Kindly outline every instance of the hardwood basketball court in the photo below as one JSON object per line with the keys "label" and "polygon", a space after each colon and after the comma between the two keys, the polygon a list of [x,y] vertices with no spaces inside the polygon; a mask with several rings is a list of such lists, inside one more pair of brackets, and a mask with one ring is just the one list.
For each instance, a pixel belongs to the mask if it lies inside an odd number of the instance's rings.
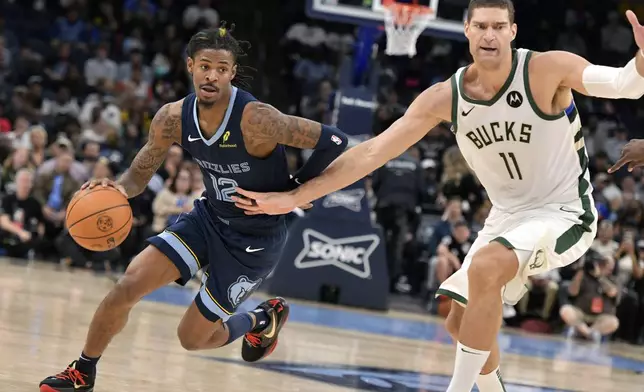
{"label": "hardwood basketball court", "polygon": [[[187,289],[172,285],[157,291],[136,307],[125,330],[118,336],[100,361],[96,392],[133,391],[141,392],[212,391],[240,392],[255,391],[397,391],[445,392],[453,366],[454,351],[450,339],[439,320],[423,315],[395,313],[381,314],[293,301],[290,320],[283,332],[277,349],[269,358],[254,365],[245,364],[240,357],[240,341],[222,349],[202,352],[188,352],[182,349],[176,336],[177,325],[196,288]],[[15,392],[38,391],[38,384],[44,377],[61,371],[81,350],[93,311],[113,283],[109,279],[81,271],[58,271],[56,266],[39,263],[23,264],[0,258],[0,391]],[[566,341],[560,338],[506,333],[501,334],[502,368],[508,391],[642,391],[644,366],[644,350],[640,347],[621,345],[598,346]],[[250,299],[246,307],[253,308],[261,297]]]}

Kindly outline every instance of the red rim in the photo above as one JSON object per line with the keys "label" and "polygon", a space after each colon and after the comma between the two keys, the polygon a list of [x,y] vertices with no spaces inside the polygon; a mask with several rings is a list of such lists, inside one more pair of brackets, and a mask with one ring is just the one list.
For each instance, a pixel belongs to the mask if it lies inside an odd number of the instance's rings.
{"label": "red rim", "polygon": [[419,5],[414,1],[414,4],[404,3],[399,3],[394,0],[383,0],[383,6],[388,9],[392,13],[397,24],[402,24],[406,25],[410,24],[413,20],[413,16],[421,14],[426,15],[434,14],[434,10],[430,7]]}

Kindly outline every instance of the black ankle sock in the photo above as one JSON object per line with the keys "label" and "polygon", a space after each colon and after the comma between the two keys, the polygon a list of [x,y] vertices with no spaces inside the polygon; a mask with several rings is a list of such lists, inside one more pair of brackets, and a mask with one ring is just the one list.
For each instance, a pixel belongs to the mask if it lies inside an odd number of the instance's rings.
{"label": "black ankle sock", "polygon": [[260,308],[258,308],[250,312],[251,313],[255,316],[255,325],[253,329],[253,332],[257,332],[261,331],[267,327],[270,321],[270,318],[264,309]]}
{"label": "black ankle sock", "polygon": [[98,362],[101,356],[94,358],[90,357],[83,353],[82,353],[79,358],[76,365],[76,369],[83,373],[87,374],[91,374],[94,369],[95,369]]}

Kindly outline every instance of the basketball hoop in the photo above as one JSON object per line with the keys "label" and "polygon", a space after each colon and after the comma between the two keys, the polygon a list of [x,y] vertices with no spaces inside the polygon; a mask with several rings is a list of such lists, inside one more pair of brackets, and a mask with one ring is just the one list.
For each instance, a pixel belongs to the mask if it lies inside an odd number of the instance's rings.
{"label": "basketball hoop", "polygon": [[429,22],[435,19],[436,15],[433,9],[429,7],[416,4],[399,3],[394,0],[384,0],[383,3],[385,15],[385,29],[387,36],[387,41],[385,53],[390,56],[398,56],[407,55],[410,57],[416,56],[416,43],[418,38]]}

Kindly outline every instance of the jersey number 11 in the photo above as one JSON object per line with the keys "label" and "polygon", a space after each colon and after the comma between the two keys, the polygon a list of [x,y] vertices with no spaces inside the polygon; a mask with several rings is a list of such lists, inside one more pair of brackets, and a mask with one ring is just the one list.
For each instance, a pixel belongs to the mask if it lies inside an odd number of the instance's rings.
{"label": "jersey number 11", "polygon": [[511,151],[510,153],[499,153],[504,162],[509,174],[510,178],[513,179],[517,178],[522,181],[522,175],[515,156]]}

